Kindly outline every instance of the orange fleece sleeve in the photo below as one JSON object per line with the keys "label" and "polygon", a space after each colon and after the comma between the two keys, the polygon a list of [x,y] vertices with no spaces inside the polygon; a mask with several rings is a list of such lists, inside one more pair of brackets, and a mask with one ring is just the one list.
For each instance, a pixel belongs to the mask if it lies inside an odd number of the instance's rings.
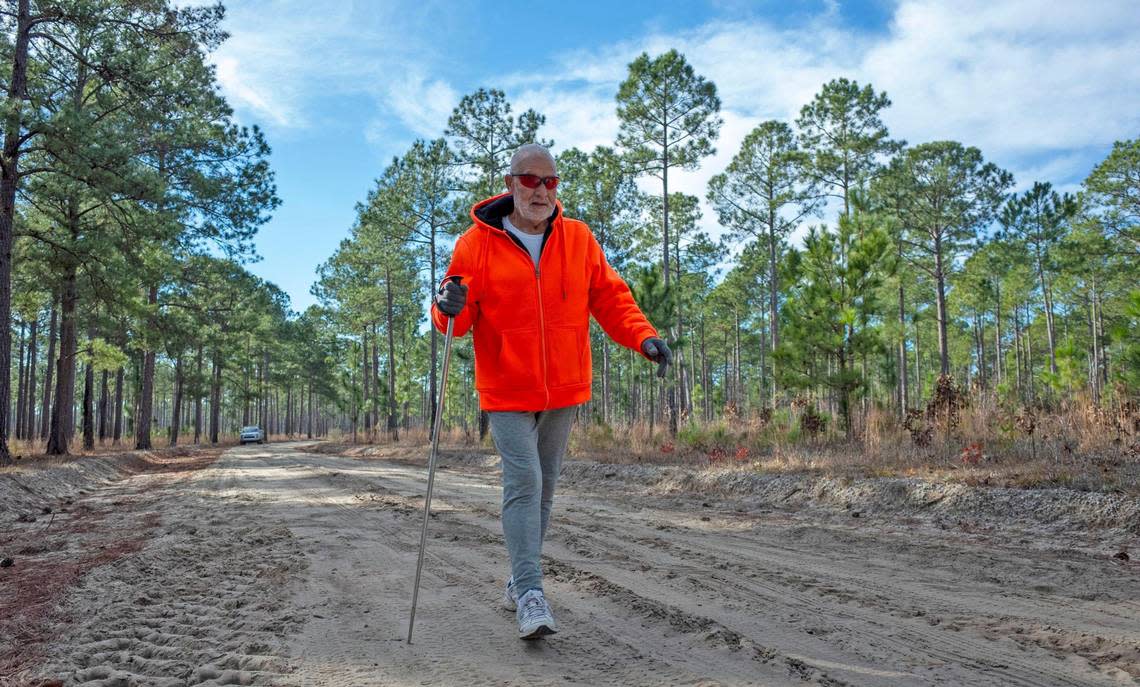
{"label": "orange fleece sleeve", "polygon": [[[474,252],[472,248],[473,240],[465,233],[456,243],[446,275],[435,288],[437,293],[444,282],[454,276],[461,276],[461,284],[468,286],[465,306],[455,318],[453,336],[460,337],[467,333],[478,318],[476,292],[479,286],[473,277],[476,268]],[[448,317],[438,310],[434,301],[434,293],[430,313],[433,324],[442,333],[446,332]]]}
{"label": "orange fleece sleeve", "polygon": [[589,308],[592,315],[614,341],[643,355],[641,345],[647,338],[659,336],[656,330],[649,322],[636,303],[629,287],[608,262],[597,240],[591,233],[587,250],[587,260],[590,274],[589,295]]}

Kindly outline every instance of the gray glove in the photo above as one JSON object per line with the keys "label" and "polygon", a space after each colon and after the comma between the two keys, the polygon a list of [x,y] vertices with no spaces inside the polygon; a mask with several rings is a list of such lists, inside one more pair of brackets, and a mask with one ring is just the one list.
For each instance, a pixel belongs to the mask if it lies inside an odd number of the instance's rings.
{"label": "gray glove", "polygon": [[643,353],[651,360],[658,364],[657,376],[662,379],[666,373],[666,367],[672,364],[672,353],[665,341],[657,337],[651,337],[643,342],[641,348]]}
{"label": "gray glove", "polygon": [[448,280],[443,285],[435,297],[435,303],[440,312],[449,317],[455,317],[461,312],[465,304],[468,289],[467,285],[456,283],[456,281]]}

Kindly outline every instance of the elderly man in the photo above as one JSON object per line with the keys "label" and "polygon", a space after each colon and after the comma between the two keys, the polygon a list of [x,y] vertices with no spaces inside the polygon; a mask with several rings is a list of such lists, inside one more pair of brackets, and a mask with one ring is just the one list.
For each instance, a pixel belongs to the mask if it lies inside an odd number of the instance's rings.
{"label": "elderly man", "polygon": [[516,150],[504,181],[508,192],[477,203],[470,212],[474,224],[457,240],[450,267],[435,300],[432,315],[435,326],[444,332],[449,317],[455,318],[453,334],[460,336],[473,329],[476,385],[482,410],[488,411],[492,436],[502,459],[502,526],[512,566],[504,595],[506,606],[516,611],[520,639],[532,639],[556,632],[555,620],[543,592],[540,557],[562,459],[576,408],[590,398],[592,369],[588,318],[592,314],[610,337],[658,364],[660,374],[671,361],[671,351],[637,306],[628,287],[608,263],[595,237],[584,223],[564,217],[555,193],[559,182],[553,157],[545,147],[530,143]]}

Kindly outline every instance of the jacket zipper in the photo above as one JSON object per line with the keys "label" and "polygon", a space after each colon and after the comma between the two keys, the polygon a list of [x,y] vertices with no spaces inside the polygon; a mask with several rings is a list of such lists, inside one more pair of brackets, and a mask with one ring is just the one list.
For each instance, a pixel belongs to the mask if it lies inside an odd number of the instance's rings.
{"label": "jacket zipper", "polygon": [[536,289],[538,297],[538,307],[540,323],[540,348],[542,363],[543,386],[546,399],[544,403],[544,410],[549,407],[550,395],[548,383],[544,312],[541,289],[540,270],[536,265],[535,269],[536,285]]}
{"label": "jacket zipper", "polygon": [[[545,397],[544,410],[549,407],[550,397],[548,382],[545,327],[544,312],[541,289],[541,277],[539,265],[535,265],[534,269],[536,290],[538,299],[540,350],[543,386]],[[504,231],[508,239],[524,253],[527,259],[533,263],[530,253],[520,241],[508,232]],[[541,249],[539,261],[545,252]]]}

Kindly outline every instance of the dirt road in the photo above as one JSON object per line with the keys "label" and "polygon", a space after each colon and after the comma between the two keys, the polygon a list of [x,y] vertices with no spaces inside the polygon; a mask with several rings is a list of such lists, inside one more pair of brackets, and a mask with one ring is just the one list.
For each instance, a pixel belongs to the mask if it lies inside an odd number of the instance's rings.
{"label": "dirt road", "polygon": [[516,640],[513,614],[498,605],[507,567],[498,518],[498,472],[448,459],[438,476],[414,644],[404,644],[419,535],[425,472],[423,463],[310,454],[298,443],[232,449],[212,465],[185,478],[161,483],[136,476],[84,497],[120,504],[115,516],[154,526],[140,550],[94,570],[68,596],[63,610],[71,625],[52,639],[47,662],[34,674],[70,685],[310,685],[314,686],[568,684],[601,685],[1133,685],[1140,674],[1140,580],[1136,567],[1069,542],[1032,541],[1018,531],[945,529],[937,523],[682,495],[655,494],[621,485],[569,481],[561,487],[545,552],[546,586],[561,632],[541,642]]}

